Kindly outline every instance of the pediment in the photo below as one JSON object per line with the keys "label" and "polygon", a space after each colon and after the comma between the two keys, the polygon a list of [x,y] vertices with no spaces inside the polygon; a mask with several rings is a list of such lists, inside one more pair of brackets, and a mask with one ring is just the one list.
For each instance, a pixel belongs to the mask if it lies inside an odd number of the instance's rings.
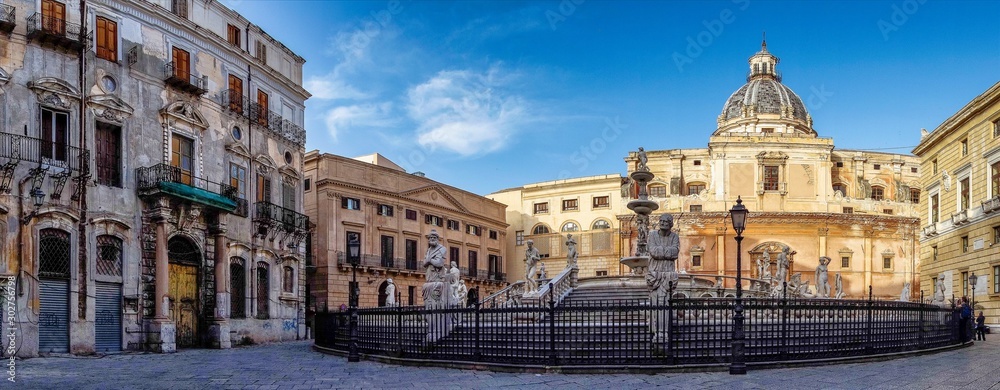
{"label": "pediment", "polygon": [[28,83],[28,88],[34,91],[39,102],[45,104],[66,109],[70,109],[72,101],[79,99],[80,93],[72,84],[60,79],[49,77],[45,77],[34,80]]}
{"label": "pediment", "polygon": [[226,145],[225,147],[227,151],[248,159],[250,158],[250,154],[247,148],[241,143],[235,142]]}
{"label": "pediment", "polygon": [[277,165],[273,159],[268,156],[264,154],[259,154],[254,160],[258,165],[259,170],[266,175],[270,170],[276,169]]}
{"label": "pediment", "polygon": [[[169,121],[182,121],[188,123],[193,127],[197,127],[202,129],[206,129],[210,126],[207,121],[197,108],[196,108],[187,102],[181,101],[176,101],[161,109],[161,115]],[[173,124],[168,122],[168,125]]]}
{"label": "pediment", "polygon": [[297,171],[289,165],[285,165],[278,169],[279,173],[283,175],[283,177],[292,178],[297,180],[299,177],[299,172]]}
{"label": "pediment", "polygon": [[422,201],[428,203],[440,205],[444,207],[460,210],[465,213],[469,211],[440,185],[429,185],[405,191],[400,193],[400,195],[413,199]]}
{"label": "pediment", "polygon": [[114,95],[96,95],[88,98],[87,102],[93,111],[96,117],[119,123],[122,123],[133,115],[134,109],[118,96]]}

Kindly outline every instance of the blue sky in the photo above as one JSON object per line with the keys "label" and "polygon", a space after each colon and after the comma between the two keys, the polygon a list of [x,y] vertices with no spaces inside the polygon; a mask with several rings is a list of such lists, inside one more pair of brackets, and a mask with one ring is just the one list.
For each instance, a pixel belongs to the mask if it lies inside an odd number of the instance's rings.
{"label": "blue sky", "polygon": [[429,178],[480,194],[534,182],[625,171],[624,155],[642,145],[648,150],[706,147],[726,98],[746,82],[747,59],[760,48],[761,34],[766,31],[768,49],[782,61],[777,65],[785,83],[803,99],[821,137],[832,137],[837,148],[909,153],[919,141],[920,128],[932,129],[1000,79],[1000,2],[919,0],[804,2],[744,0],[623,2],[580,0],[522,2],[222,0],[307,60],[303,83],[314,96],[306,103],[307,148],[350,157],[379,152],[411,172],[423,171]]}

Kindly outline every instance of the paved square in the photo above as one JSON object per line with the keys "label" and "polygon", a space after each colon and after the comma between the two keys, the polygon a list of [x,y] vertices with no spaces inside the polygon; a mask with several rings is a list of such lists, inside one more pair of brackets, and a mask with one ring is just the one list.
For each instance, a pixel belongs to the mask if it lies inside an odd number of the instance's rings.
{"label": "paved square", "polygon": [[425,367],[399,366],[366,361],[348,364],[344,357],[327,355],[313,351],[311,341],[305,341],[237,348],[228,350],[183,350],[174,354],[129,353],[99,357],[49,357],[17,361],[16,388],[47,389],[409,389],[642,389],[654,387],[672,389],[877,389],[887,388],[914,389],[1000,389],[1000,359],[996,358],[1000,337],[993,334],[990,339],[970,347],[936,354],[869,363],[823,365],[818,367],[752,370],[745,376],[731,376],[724,372],[697,373],[585,375],[543,374],[518,374]]}

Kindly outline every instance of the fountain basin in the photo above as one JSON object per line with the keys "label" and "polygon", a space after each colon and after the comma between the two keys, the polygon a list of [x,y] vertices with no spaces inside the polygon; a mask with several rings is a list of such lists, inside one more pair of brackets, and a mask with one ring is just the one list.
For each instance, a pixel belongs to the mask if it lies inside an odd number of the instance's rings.
{"label": "fountain basin", "polygon": [[649,215],[653,211],[658,209],[658,204],[654,201],[642,199],[638,199],[627,202],[627,208],[634,211],[635,213],[643,215]]}
{"label": "fountain basin", "polygon": [[650,181],[655,176],[651,172],[647,170],[646,171],[638,170],[637,171],[633,171],[630,175],[631,178],[636,181],[642,183]]}
{"label": "fountain basin", "polygon": [[620,259],[620,263],[629,267],[633,270],[644,269],[649,266],[650,256],[632,256],[630,257],[624,257]]}

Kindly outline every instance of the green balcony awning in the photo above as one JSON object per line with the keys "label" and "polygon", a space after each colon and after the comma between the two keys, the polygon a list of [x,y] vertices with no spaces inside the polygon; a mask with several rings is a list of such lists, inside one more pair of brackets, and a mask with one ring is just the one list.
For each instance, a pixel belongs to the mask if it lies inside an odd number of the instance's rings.
{"label": "green balcony awning", "polygon": [[192,186],[173,182],[161,181],[158,186],[163,192],[211,207],[223,210],[227,212],[231,212],[235,210],[237,206],[235,201],[220,194]]}

